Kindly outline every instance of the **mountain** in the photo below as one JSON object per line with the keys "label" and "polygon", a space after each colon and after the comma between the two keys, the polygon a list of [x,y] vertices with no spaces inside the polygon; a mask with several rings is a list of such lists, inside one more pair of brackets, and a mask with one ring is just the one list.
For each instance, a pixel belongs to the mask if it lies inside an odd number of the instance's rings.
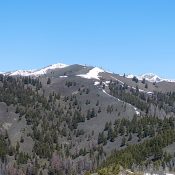
{"label": "mountain", "polygon": [[[0,72],[2,74],[12,76],[39,76],[47,74],[48,71],[56,69],[60,69],[70,66],[65,64],[59,63],[56,64],[50,65],[44,68],[43,68],[36,70],[19,70],[7,72]],[[175,80],[173,80],[161,78],[159,76],[152,73],[147,73],[139,76],[130,74],[125,77],[129,78],[133,78],[134,76],[138,78],[140,81],[144,79],[145,79],[150,82],[163,82],[161,81],[170,82],[175,82]],[[101,72],[105,72],[105,70],[103,70],[97,67],[95,67],[93,71],[94,71],[95,74],[97,74],[96,72],[100,73]],[[90,75],[94,73],[92,72],[91,71],[89,75],[85,75],[86,78],[93,78],[95,77]],[[97,77],[94,78],[97,79]]]}
{"label": "mountain", "polygon": [[[156,82],[156,83],[164,81],[167,82],[175,82],[175,80],[172,80],[161,78],[159,76],[152,73],[147,73],[139,76],[135,76],[136,77],[140,80],[146,79],[147,81],[152,82]],[[128,77],[126,78],[133,78],[134,76],[135,75],[130,74],[126,76]]]}
{"label": "mountain", "polygon": [[[145,75],[137,79],[132,76],[122,76],[118,74],[108,72],[102,69],[97,67],[74,64],[75,65],[67,65],[58,63],[38,70],[21,71],[17,71],[0,74],[0,173],[4,175],[7,174],[65,174],[69,175],[74,174],[81,175],[96,171],[99,175],[114,173],[119,171],[118,166],[126,169],[130,169],[134,172],[141,170],[149,171],[152,168],[173,171],[175,167],[174,147],[175,145],[175,82],[165,81],[158,80],[153,74]],[[143,77],[147,80],[142,81]],[[156,80],[156,83],[150,79]]]}
{"label": "mountain", "polygon": [[140,79],[144,79],[145,78],[147,80],[151,82],[158,82],[165,81],[165,79],[162,79],[158,76],[152,73],[148,73],[150,74],[145,74],[141,75]]}
{"label": "mountain", "polygon": [[35,77],[46,74],[47,72],[51,70],[64,68],[68,66],[68,65],[60,63],[58,63],[56,64],[50,65],[44,68],[36,70],[19,70],[11,72],[7,72],[3,73],[2,74],[10,76],[37,76]]}

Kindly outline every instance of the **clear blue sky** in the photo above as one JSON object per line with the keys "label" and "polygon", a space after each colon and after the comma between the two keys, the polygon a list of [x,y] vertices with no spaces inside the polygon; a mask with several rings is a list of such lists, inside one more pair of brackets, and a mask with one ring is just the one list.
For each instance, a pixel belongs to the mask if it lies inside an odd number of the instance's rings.
{"label": "clear blue sky", "polygon": [[0,71],[14,70],[19,69],[28,69],[39,68],[51,64],[60,62],[68,64],[78,63],[99,66],[117,73],[128,73],[139,74],[147,72],[152,72],[168,78],[175,78],[175,0],[68,0],[0,0]]}

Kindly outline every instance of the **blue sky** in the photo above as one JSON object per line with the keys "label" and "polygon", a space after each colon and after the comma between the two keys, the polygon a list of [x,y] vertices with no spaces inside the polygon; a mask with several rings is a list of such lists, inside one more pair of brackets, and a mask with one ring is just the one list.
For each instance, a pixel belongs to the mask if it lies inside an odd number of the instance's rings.
{"label": "blue sky", "polygon": [[28,1],[20,0],[4,0],[0,2],[0,70],[3,71],[21,69],[30,69],[39,68],[51,64],[60,62],[68,64],[72,64],[76,63],[92,65],[102,67],[108,70],[119,73],[127,73],[140,74],[148,72],[152,72],[166,78],[175,78],[175,0],[109,0],[50,0],[32,0]]}

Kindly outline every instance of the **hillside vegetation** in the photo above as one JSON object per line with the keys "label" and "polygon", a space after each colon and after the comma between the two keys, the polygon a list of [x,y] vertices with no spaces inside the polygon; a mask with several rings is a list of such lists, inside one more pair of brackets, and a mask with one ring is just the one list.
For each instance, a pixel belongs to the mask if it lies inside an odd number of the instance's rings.
{"label": "hillside vegetation", "polygon": [[98,70],[98,74],[93,78],[89,78],[92,67],[85,67],[77,65],[67,67],[48,71],[47,74],[36,77],[0,75],[0,171],[1,175],[10,174],[8,175],[25,174],[29,175],[64,174],[70,175],[77,174],[88,174],[97,173],[100,175],[114,175],[119,173],[130,174],[125,170],[129,169],[133,172],[143,172],[152,168],[156,171],[163,171],[167,168],[170,172],[175,170],[175,154],[174,150],[175,140],[175,90],[166,92],[164,88],[164,84],[151,83],[145,80],[140,81],[135,77],[132,79]]}

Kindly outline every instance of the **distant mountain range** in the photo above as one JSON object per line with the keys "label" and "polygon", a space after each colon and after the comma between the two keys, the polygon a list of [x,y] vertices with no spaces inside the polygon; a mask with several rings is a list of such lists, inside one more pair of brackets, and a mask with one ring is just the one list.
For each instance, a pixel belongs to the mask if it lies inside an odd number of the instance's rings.
{"label": "distant mountain range", "polygon": [[[51,65],[50,65],[46,67],[40,69],[34,70],[19,70],[6,72],[2,72],[0,73],[4,75],[15,76],[35,76],[37,77],[42,75],[47,74],[47,72],[51,70],[64,68],[69,66],[71,65],[61,64],[63,63],[59,63]],[[145,79],[150,82],[160,82],[164,81],[169,82],[175,82],[175,80],[165,79],[166,78],[161,78],[157,75],[152,73],[145,73],[145,74],[138,76],[139,75],[134,75],[130,74],[125,77],[129,78],[133,78],[134,76],[141,80]],[[93,76],[91,77],[91,74],[95,73],[96,75],[96,71],[99,72],[106,72],[106,71],[96,67],[93,71],[86,75],[83,76],[87,78],[93,78],[95,77]],[[97,78],[97,75],[96,77],[94,78]]]}
{"label": "distant mountain range", "polygon": [[[161,78],[159,76],[152,73],[147,73],[139,76],[135,76],[140,80],[146,79],[147,81],[154,82],[160,82],[164,81],[171,82],[175,82],[175,80],[173,80]],[[135,75],[130,74],[125,77],[129,78],[133,78]]]}

